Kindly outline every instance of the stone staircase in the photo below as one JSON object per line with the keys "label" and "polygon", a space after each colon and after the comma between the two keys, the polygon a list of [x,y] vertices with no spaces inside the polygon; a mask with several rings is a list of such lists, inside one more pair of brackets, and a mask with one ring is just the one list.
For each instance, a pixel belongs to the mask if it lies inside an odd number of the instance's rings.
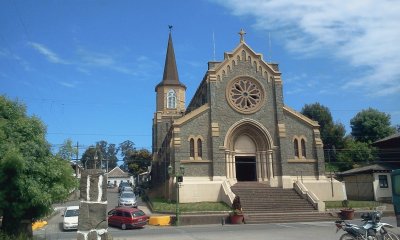
{"label": "stone staircase", "polygon": [[300,195],[293,189],[287,189],[270,187],[265,184],[256,182],[238,182],[237,184],[233,185],[231,189],[236,195],[240,197],[242,208],[245,215],[245,219],[246,223],[272,223],[295,222],[324,221],[334,221],[336,218],[327,213],[321,213],[316,210],[311,203]]}

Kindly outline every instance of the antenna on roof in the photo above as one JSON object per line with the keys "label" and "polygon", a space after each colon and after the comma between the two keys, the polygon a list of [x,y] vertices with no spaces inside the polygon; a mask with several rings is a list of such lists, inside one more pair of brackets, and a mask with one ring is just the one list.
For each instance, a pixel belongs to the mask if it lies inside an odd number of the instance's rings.
{"label": "antenna on roof", "polygon": [[213,32],[213,61],[216,61],[215,54],[215,43],[214,30]]}

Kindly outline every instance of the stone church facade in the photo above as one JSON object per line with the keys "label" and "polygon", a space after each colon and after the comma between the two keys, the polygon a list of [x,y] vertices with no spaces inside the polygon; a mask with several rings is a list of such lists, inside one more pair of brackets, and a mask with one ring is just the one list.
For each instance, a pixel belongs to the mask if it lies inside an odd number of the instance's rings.
{"label": "stone church facade", "polygon": [[[175,171],[184,166],[184,176],[180,188],[180,202],[224,201],[230,204],[234,196],[230,189],[235,183],[242,181],[257,181],[272,187],[291,188],[301,179],[302,186],[322,200],[343,199],[341,186],[337,182],[330,184],[324,172],[323,144],[321,140],[318,123],[285,105],[283,99],[283,84],[278,64],[266,62],[261,54],[255,52],[244,40],[244,32],[240,31],[240,43],[230,52],[226,52],[221,62],[208,62],[208,68],[193,97],[186,108],[185,96],[186,86],[179,80],[171,33],[169,37],[163,79],[156,87],[156,110],[153,121],[153,157],[152,178],[153,188],[152,193],[171,199],[176,198],[175,178],[168,175],[168,165]],[[330,197],[330,185],[337,192],[336,197]]]}

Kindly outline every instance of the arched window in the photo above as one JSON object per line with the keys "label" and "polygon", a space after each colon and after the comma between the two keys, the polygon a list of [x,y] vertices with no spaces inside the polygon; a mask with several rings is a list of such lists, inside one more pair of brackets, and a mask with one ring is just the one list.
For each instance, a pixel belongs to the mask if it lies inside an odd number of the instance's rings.
{"label": "arched window", "polygon": [[192,137],[190,140],[190,157],[194,158],[194,140]]}
{"label": "arched window", "polygon": [[198,139],[197,142],[197,149],[198,153],[197,151],[197,156],[201,158],[202,156],[202,143],[201,139]]}
{"label": "arched window", "polygon": [[296,139],[294,139],[294,151],[295,157],[299,157],[299,151],[298,140]]}
{"label": "arched window", "polygon": [[301,139],[301,145],[302,153],[302,157],[306,158],[306,147],[305,140],[303,139]]}
{"label": "arched window", "polygon": [[167,108],[170,109],[175,109],[176,107],[176,94],[174,90],[172,89],[170,89],[167,94]]}

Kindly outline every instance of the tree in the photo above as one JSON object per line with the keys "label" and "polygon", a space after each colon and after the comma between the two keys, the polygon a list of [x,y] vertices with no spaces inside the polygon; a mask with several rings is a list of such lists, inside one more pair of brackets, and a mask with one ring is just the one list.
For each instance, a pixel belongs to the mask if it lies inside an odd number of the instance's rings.
{"label": "tree", "polygon": [[366,143],[371,143],[395,133],[395,128],[391,127],[390,118],[391,118],[389,114],[384,113],[372,108],[368,108],[368,109],[360,111],[356,116],[351,119],[350,123],[352,130],[351,134],[355,140],[360,141]]}
{"label": "tree", "polygon": [[96,145],[100,151],[102,156],[103,156],[102,163],[103,167],[106,168],[107,166],[107,161],[108,163],[108,169],[112,169],[117,166],[117,162],[118,160],[117,156],[119,149],[115,147],[117,146],[114,144],[108,144],[106,141],[102,140],[98,142],[97,141]]}
{"label": "tree", "polygon": [[132,154],[127,157],[127,161],[128,171],[134,174],[140,174],[144,172],[148,171],[148,167],[151,165],[151,161],[152,157],[150,152],[146,149],[142,149],[138,150],[135,150]]}
{"label": "tree", "polygon": [[375,161],[377,156],[377,150],[373,147],[371,147],[368,143],[356,141],[350,137],[347,137],[345,143],[345,148],[338,151],[337,155],[338,161],[338,167],[340,171],[344,171],[350,169],[354,167],[358,167],[363,165],[367,165]]}
{"label": "tree", "polygon": [[306,104],[302,109],[302,114],[319,123],[320,127],[321,138],[324,144],[325,156],[326,161],[331,162],[335,162],[337,159],[335,150],[344,148],[344,138],[346,131],[344,125],[340,123],[334,123],[330,110],[326,107],[317,102],[313,104]]}
{"label": "tree", "polygon": [[87,169],[100,169],[102,168],[102,164],[101,159],[103,159],[103,157],[102,153],[99,148],[97,144],[96,146],[91,146],[85,150],[81,157],[81,162],[83,166]]}
{"label": "tree", "polygon": [[38,118],[27,116],[25,106],[16,101],[10,101],[5,96],[0,96],[0,199],[0,210],[3,214],[2,228],[5,233],[13,235],[20,233],[24,233],[28,236],[32,236],[32,219],[38,219],[51,212],[51,205],[55,202],[61,201],[67,198],[70,191],[77,187],[77,182],[73,176],[73,170],[68,162],[52,154],[48,143],[45,138],[46,130],[43,124]]}
{"label": "tree", "polygon": [[128,170],[128,164],[127,162],[129,158],[129,156],[133,155],[136,150],[135,145],[132,141],[128,140],[125,141],[121,143],[120,144],[118,149],[121,151],[121,156],[122,154],[124,164],[123,164],[122,168],[123,168],[126,170]]}
{"label": "tree", "polygon": [[74,147],[71,139],[66,139],[59,149],[58,153],[56,155],[61,158],[65,160],[72,161],[70,160],[75,159],[76,156],[78,151],[77,148]]}

